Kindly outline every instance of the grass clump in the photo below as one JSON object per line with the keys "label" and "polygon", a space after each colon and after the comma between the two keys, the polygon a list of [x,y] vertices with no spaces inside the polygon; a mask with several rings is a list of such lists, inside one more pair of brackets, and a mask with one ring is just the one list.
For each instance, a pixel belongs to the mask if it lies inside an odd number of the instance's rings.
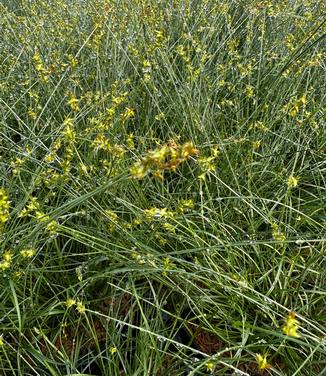
{"label": "grass clump", "polygon": [[141,0],[6,1],[1,2],[0,90],[0,368],[3,375],[260,375],[322,375],[326,368],[325,287],[325,104],[325,5],[324,1],[190,0],[159,1]]}

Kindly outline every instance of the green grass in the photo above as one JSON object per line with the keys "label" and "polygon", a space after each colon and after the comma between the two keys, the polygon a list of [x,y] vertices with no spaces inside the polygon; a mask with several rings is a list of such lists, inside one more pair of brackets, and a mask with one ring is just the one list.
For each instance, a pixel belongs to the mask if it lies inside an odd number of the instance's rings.
{"label": "green grass", "polygon": [[209,375],[326,375],[326,271],[325,113],[326,9],[324,1],[155,0],[52,0],[48,1],[6,0],[0,4],[0,264],[0,375],[142,375],[157,376]]}

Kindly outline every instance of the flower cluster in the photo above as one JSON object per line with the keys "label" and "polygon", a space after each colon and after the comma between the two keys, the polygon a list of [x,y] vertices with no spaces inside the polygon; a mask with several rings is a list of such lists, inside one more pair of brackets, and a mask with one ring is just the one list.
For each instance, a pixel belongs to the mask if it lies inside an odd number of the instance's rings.
{"label": "flower cluster", "polygon": [[5,190],[2,187],[0,190],[0,232],[7,221],[8,221],[9,217],[9,210],[10,204],[9,199],[7,195]]}
{"label": "flower cluster", "polygon": [[290,176],[287,181],[287,184],[289,189],[297,187],[299,182],[299,178],[298,178],[294,176]]}
{"label": "flower cluster", "polygon": [[291,312],[287,315],[289,316],[286,318],[285,324],[283,327],[283,331],[287,336],[296,337],[300,337],[300,336],[297,332],[297,331],[299,328],[300,327],[299,322],[295,317],[295,312]]}
{"label": "flower cluster", "polygon": [[134,165],[131,170],[131,175],[135,178],[139,179],[143,179],[146,175],[152,172],[154,176],[158,177],[163,179],[163,175],[164,171],[168,170],[175,171],[179,165],[198,153],[198,149],[195,148],[192,142],[188,142],[184,144],[178,144],[174,141],[171,142],[153,150],[148,152],[145,157]]}
{"label": "flower cluster", "polygon": [[9,249],[8,251],[5,251],[2,256],[2,261],[0,261],[0,270],[2,270],[2,271],[7,269],[11,267],[13,257],[12,253]]}
{"label": "flower cluster", "polygon": [[273,223],[271,224],[272,230],[272,235],[274,239],[275,240],[279,242],[285,243],[284,242],[286,241],[286,237],[283,232],[279,229],[279,225],[277,223]]}
{"label": "flower cluster", "polygon": [[86,308],[84,304],[80,301],[76,301],[75,299],[68,298],[64,303],[67,308],[75,307],[78,313],[82,314],[86,312]]}
{"label": "flower cluster", "polygon": [[267,357],[266,353],[265,355],[260,354],[256,354],[256,359],[259,369],[262,370],[271,368],[271,366],[267,361]]}

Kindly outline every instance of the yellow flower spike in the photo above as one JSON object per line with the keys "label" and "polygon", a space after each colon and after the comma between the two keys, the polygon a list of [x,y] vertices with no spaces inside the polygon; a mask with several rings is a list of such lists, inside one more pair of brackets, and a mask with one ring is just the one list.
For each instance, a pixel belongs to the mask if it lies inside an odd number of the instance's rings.
{"label": "yellow flower spike", "polygon": [[131,108],[127,107],[126,107],[125,111],[122,116],[124,120],[131,118],[135,116],[135,110]]}
{"label": "yellow flower spike", "polygon": [[12,261],[12,253],[9,249],[9,251],[4,252],[3,256],[3,260],[6,262],[11,263]]}
{"label": "yellow flower spike", "polygon": [[271,368],[271,366],[267,361],[267,355],[256,354],[256,359],[259,369],[262,370]]}
{"label": "yellow flower spike", "polygon": [[2,188],[0,188],[0,231],[3,226],[4,226],[5,222],[7,222],[9,218],[9,200],[5,190]]}
{"label": "yellow flower spike", "polygon": [[86,309],[85,305],[81,302],[77,302],[76,305],[76,310],[81,314],[82,314],[86,312]]}
{"label": "yellow flower spike", "polygon": [[64,126],[67,127],[73,127],[73,125],[74,119],[72,118],[66,117],[63,123]]}
{"label": "yellow flower spike", "polygon": [[112,98],[112,103],[116,105],[118,105],[124,102],[125,100],[125,96],[126,98],[127,93],[122,94],[121,96],[117,96]]}
{"label": "yellow flower spike", "polygon": [[5,342],[3,338],[3,334],[1,334],[0,337],[0,347],[3,347],[5,344]]}
{"label": "yellow flower spike", "polygon": [[2,256],[2,261],[0,263],[0,270],[3,271],[10,268],[10,267],[12,263],[12,253],[9,249],[9,251],[4,252]]}
{"label": "yellow flower spike", "polygon": [[33,64],[35,69],[39,74],[42,80],[46,83],[48,82],[49,78],[49,72],[44,66],[43,61],[39,53],[35,53],[32,59],[33,60]]}
{"label": "yellow flower spike", "polygon": [[18,278],[26,274],[24,273],[26,272],[20,271],[18,271],[14,273],[14,276]]}
{"label": "yellow flower spike", "polygon": [[134,164],[130,171],[132,176],[137,179],[141,179],[145,176],[151,171],[158,177],[162,179],[164,170],[168,170],[175,171],[179,165],[187,160],[193,155],[198,153],[198,149],[195,148],[192,142],[188,142],[182,145],[177,144],[174,140],[170,140],[170,142],[157,148],[154,150],[150,150],[144,158]]}
{"label": "yellow flower spike", "polygon": [[71,68],[73,68],[77,66],[78,64],[78,60],[72,55],[70,54],[66,57],[68,57],[69,63]]}
{"label": "yellow flower spike", "polygon": [[279,226],[275,223],[273,223],[271,224],[272,228],[272,235],[274,239],[274,240],[279,241],[283,243],[286,241],[286,236],[279,230]]}
{"label": "yellow flower spike", "polygon": [[67,103],[71,108],[73,111],[78,112],[79,110],[79,101],[72,92],[69,97],[69,101],[68,99]]}
{"label": "yellow flower spike", "polygon": [[158,170],[154,172],[153,171],[153,176],[161,180],[162,182],[164,179],[164,175]]}
{"label": "yellow flower spike", "polygon": [[210,361],[206,363],[206,370],[210,372],[213,372],[214,368],[214,363]]}
{"label": "yellow flower spike", "polygon": [[29,107],[27,113],[27,114],[32,120],[36,120],[37,118],[37,113],[32,109],[34,108]]}
{"label": "yellow flower spike", "polygon": [[112,120],[114,116],[116,111],[115,107],[109,107],[107,108],[106,109],[106,119],[107,121],[111,121]]}
{"label": "yellow flower spike", "polygon": [[74,128],[73,130],[73,126],[70,122],[65,124],[65,127],[63,131],[63,135],[67,143],[71,143],[75,141],[76,134],[75,133]]}
{"label": "yellow flower spike", "polygon": [[168,272],[170,268],[170,260],[167,256],[165,259],[164,257],[164,269],[162,273],[163,276],[167,276]]}
{"label": "yellow flower spike", "polygon": [[159,208],[153,207],[149,209],[144,209],[144,214],[146,218],[147,219],[152,220],[152,219],[161,217],[161,210]]}
{"label": "yellow flower spike", "polygon": [[299,321],[295,318],[295,312],[293,312],[291,311],[286,319],[285,324],[282,329],[284,333],[288,336],[295,337],[299,338],[300,336],[297,332],[298,328],[299,330],[300,325]]}
{"label": "yellow flower spike", "polygon": [[67,308],[69,308],[75,305],[76,304],[76,300],[70,298],[66,300],[64,304],[65,304]]}
{"label": "yellow flower spike", "polygon": [[259,148],[261,144],[261,140],[256,140],[252,142],[252,144],[254,149],[258,149]]}
{"label": "yellow flower spike", "polygon": [[299,182],[299,178],[292,176],[290,176],[287,181],[287,184],[289,189],[297,187]]}
{"label": "yellow flower spike", "polygon": [[136,179],[142,179],[146,176],[149,171],[149,167],[143,164],[141,163],[143,162],[137,162],[130,170],[131,176]]}
{"label": "yellow flower spike", "polygon": [[163,225],[162,225],[165,230],[171,233],[175,233],[175,226],[174,226],[170,223],[163,223]]}
{"label": "yellow flower spike", "polygon": [[194,201],[191,199],[182,199],[179,201],[179,205],[178,209],[180,212],[184,212],[187,209],[193,209],[194,207]]}
{"label": "yellow flower spike", "polygon": [[34,248],[28,248],[30,249],[25,249],[20,251],[20,255],[24,258],[31,258],[35,255],[36,251]]}
{"label": "yellow flower spike", "polygon": [[144,60],[143,63],[143,68],[146,69],[150,69],[152,65],[150,61],[146,60]]}
{"label": "yellow flower spike", "polygon": [[181,151],[181,157],[186,159],[193,155],[194,155],[198,154],[199,150],[196,148],[195,147],[192,142],[188,142],[183,145],[182,144]]}
{"label": "yellow flower spike", "polygon": [[1,263],[0,261],[0,271],[2,271],[10,268],[11,265],[10,262],[6,261],[2,261]]}
{"label": "yellow flower spike", "polygon": [[298,337],[296,338],[300,337],[297,332],[298,327],[289,327],[285,326],[284,328],[283,326],[283,330],[286,335],[292,337]]}
{"label": "yellow flower spike", "polygon": [[167,240],[163,238],[161,238],[159,239],[159,243],[161,246],[165,246],[167,242]]}
{"label": "yellow flower spike", "polygon": [[56,221],[52,220],[46,227],[46,228],[49,232],[49,233],[53,235],[56,234],[57,234],[58,225]]}
{"label": "yellow flower spike", "polygon": [[248,85],[247,84],[246,89],[245,91],[248,98],[252,98],[254,95],[254,87],[252,85]]}
{"label": "yellow flower spike", "polygon": [[109,348],[109,351],[111,355],[113,355],[117,352],[117,348],[112,346],[112,347]]}
{"label": "yellow flower spike", "polygon": [[134,142],[134,137],[133,133],[130,133],[127,138],[127,146],[130,150],[134,150],[135,147]]}
{"label": "yellow flower spike", "polygon": [[165,114],[162,112],[161,112],[155,116],[155,120],[159,121],[165,118]]}
{"label": "yellow flower spike", "polygon": [[159,149],[155,149],[155,150],[149,153],[148,158],[154,163],[159,163],[164,161],[169,152],[169,148],[165,145]]}

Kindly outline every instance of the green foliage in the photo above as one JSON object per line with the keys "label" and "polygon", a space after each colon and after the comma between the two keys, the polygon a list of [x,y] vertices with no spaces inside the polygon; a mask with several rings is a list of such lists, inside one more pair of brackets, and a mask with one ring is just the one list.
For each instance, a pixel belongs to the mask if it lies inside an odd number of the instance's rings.
{"label": "green foliage", "polygon": [[0,4],[0,182],[0,368],[3,375],[236,375],[320,375],[326,370],[325,283],[325,201],[325,108],[326,6],[324,1],[160,0],[52,0],[48,1],[8,0]]}

